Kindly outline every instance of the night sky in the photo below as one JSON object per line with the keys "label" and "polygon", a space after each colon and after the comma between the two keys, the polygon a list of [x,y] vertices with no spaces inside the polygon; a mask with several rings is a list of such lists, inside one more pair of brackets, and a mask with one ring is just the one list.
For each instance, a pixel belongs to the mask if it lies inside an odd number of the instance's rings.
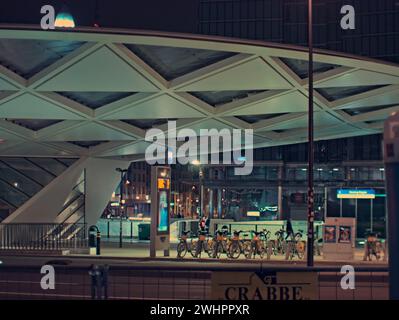
{"label": "night sky", "polygon": [[96,1],[98,4],[98,22],[101,27],[146,29],[153,30],[185,32],[191,33],[196,32],[198,20],[198,0],[86,0],[71,0],[63,1],[41,0],[11,0],[13,1],[0,0],[0,23],[19,23],[40,25],[41,16],[40,10],[43,5],[49,4],[54,6],[57,13],[65,3],[73,15],[77,26],[93,26],[95,21]]}

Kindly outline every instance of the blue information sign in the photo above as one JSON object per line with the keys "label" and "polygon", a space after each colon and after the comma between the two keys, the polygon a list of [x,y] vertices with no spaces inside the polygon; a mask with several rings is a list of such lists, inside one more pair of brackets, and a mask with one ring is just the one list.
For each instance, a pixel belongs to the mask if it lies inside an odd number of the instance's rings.
{"label": "blue information sign", "polygon": [[374,189],[339,189],[337,192],[337,198],[340,199],[374,199],[376,195]]}

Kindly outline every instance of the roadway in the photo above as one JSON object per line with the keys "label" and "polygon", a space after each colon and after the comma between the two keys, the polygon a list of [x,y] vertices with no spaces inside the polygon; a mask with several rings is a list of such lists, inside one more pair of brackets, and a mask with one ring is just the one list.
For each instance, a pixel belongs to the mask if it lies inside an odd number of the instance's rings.
{"label": "roadway", "polygon": [[[7,257],[0,268],[0,299],[91,299],[91,279],[89,275],[89,269],[92,264],[109,265],[108,280],[108,293],[109,299],[173,299],[206,300],[212,298],[212,275],[214,271],[231,272],[247,271],[272,270],[298,272],[298,278],[305,267],[301,264],[276,264],[244,261],[223,263],[211,261],[176,261],[161,259],[119,259],[97,258],[67,257]],[[318,289],[319,299],[388,299],[388,275],[385,269],[376,264],[372,264],[366,269],[356,269],[356,290],[341,290],[340,283],[342,276],[337,268],[330,270],[331,266],[318,266],[315,270],[319,275]],[[55,268],[55,290],[41,290],[40,283],[42,276],[39,268],[44,264],[52,264]]]}

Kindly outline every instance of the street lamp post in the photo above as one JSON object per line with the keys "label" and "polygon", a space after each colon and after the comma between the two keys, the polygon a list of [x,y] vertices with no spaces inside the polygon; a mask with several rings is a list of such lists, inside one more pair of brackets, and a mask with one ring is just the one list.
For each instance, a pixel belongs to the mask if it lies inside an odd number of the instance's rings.
{"label": "street lamp post", "polygon": [[313,170],[314,164],[314,129],[313,106],[313,0],[308,0],[308,36],[309,56],[308,81],[309,79],[308,88],[309,95],[308,98],[308,166],[308,222],[307,245],[307,266],[311,268],[314,264],[314,254],[313,256],[314,248],[314,182]]}
{"label": "street lamp post", "polygon": [[123,198],[124,190],[124,176],[126,172],[127,174],[128,169],[125,169],[117,168],[116,171],[120,172],[120,199],[119,208],[120,224],[119,243],[119,248],[122,248],[123,240],[122,232],[123,230],[122,215],[125,203],[125,199]]}
{"label": "street lamp post", "polygon": [[202,182],[203,178],[203,173],[201,165],[201,162],[198,160],[194,160],[192,163],[193,165],[198,166],[199,170],[199,202],[200,208],[199,213],[199,217],[202,218],[203,214],[203,186]]}
{"label": "street lamp post", "polygon": [[204,200],[204,195],[203,178],[203,172],[200,164],[199,169],[199,177],[200,195],[200,216],[202,219],[204,212],[203,213]]}

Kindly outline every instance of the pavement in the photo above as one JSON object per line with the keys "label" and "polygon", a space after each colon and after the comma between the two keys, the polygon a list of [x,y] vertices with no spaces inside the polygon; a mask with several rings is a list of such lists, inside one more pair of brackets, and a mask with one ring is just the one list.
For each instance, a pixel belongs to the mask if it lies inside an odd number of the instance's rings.
{"label": "pavement", "polygon": [[[295,259],[286,261],[284,256],[276,256],[272,255],[269,260],[266,258],[246,259],[243,255],[238,259],[228,259],[224,254],[220,260],[211,258],[204,252],[201,258],[193,258],[188,252],[183,259],[177,258],[176,253],[176,244],[171,244],[170,257],[164,257],[162,252],[157,252],[157,257],[152,259],[149,255],[149,242],[139,242],[123,243],[123,247],[119,249],[119,243],[115,242],[102,242],[101,256],[91,255],[84,253],[73,253],[57,256],[38,253],[34,255],[27,254],[19,255],[3,255],[0,251],[0,261],[2,261],[2,265],[27,266],[43,265],[50,261],[56,264],[60,264],[80,266],[87,266],[98,263],[105,264],[123,266],[152,266],[189,267],[214,268],[218,267],[223,268],[245,268],[246,266],[250,268],[259,267],[265,268],[270,267],[302,267],[306,266],[306,260]],[[320,256],[315,256],[314,263],[315,267],[335,267],[349,264],[350,265],[362,267],[388,267],[387,262],[382,260],[363,261],[363,249],[355,248],[355,259],[350,261],[342,260],[329,261]]]}

